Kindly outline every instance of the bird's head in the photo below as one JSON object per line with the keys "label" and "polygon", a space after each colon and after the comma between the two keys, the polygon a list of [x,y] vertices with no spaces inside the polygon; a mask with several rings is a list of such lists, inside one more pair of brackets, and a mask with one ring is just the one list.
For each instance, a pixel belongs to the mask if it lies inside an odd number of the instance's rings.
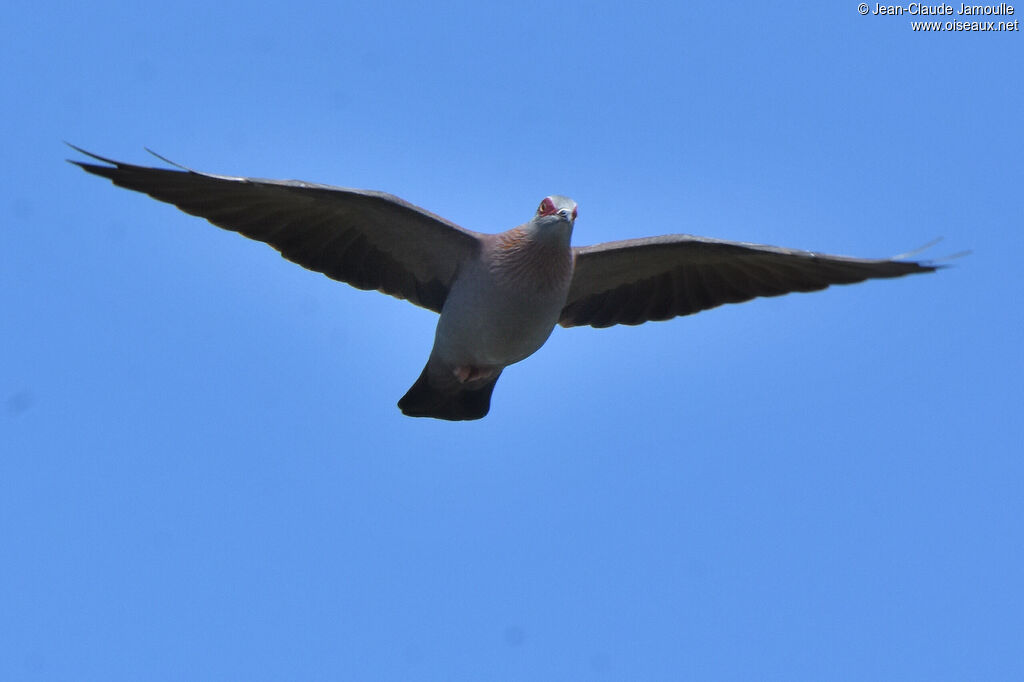
{"label": "bird's head", "polygon": [[566,238],[570,237],[578,211],[576,202],[567,197],[559,195],[549,195],[542,200],[532,221],[540,234],[562,235]]}
{"label": "bird's head", "polygon": [[551,195],[544,198],[541,202],[537,210],[536,217],[538,219],[550,216],[557,220],[565,220],[572,224],[575,220],[577,216],[578,210],[576,202],[569,198],[558,195]]}

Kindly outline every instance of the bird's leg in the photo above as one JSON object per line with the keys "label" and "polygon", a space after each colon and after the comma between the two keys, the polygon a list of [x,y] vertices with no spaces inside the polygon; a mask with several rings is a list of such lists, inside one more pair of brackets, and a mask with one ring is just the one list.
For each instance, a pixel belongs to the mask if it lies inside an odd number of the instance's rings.
{"label": "bird's leg", "polygon": [[489,367],[463,366],[456,366],[453,370],[453,374],[458,381],[463,384],[483,379],[489,379],[499,374],[500,370]]}

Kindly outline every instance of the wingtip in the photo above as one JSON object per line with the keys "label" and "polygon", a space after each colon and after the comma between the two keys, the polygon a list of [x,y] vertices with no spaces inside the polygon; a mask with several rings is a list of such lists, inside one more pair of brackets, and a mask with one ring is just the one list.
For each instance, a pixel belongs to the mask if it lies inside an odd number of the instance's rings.
{"label": "wingtip", "polygon": [[897,261],[910,262],[915,264],[929,272],[947,268],[952,266],[949,262],[972,254],[972,250],[966,250],[938,258],[919,261],[912,261],[910,258],[934,246],[943,241],[944,237],[938,236],[925,244],[908,252],[895,256],[890,260]]}
{"label": "wingtip", "polygon": [[[65,140],[64,143],[71,148],[79,153],[101,162],[115,166],[120,165],[117,161],[95,154],[84,149]],[[71,159],[65,159],[69,162],[84,168],[87,164],[83,164],[83,162]]]}
{"label": "wingtip", "polygon": [[[96,160],[118,168],[130,166],[132,165],[102,156],[88,151],[74,144],[64,140],[65,144],[77,152]],[[166,163],[189,173],[196,173],[196,171],[181,164],[177,163],[158,153],[148,147],[144,147],[145,151]],[[83,168],[92,165],[73,159],[65,159],[70,163],[77,165]]]}
{"label": "wingtip", "polygon": [[190,173],[196,173],[196,171],[190,168],[171,160],[148,147],[144,147],[145,151],[164,162],[175,167]]}
{"label": "wingtip", "polygon": [[939,236],[934,238],[928,242],[910,251],[893,256],[891,260],[906,260],[929,249],[939,243],[943,240],[943,236]]}
{"label": "wingtip", "polygon": [[969,256],[973,254],[973,250],[964,250],[929,262],[929,265],[936,269],[943,269],[953,267],[953,264],[949,262],[955,260]]}

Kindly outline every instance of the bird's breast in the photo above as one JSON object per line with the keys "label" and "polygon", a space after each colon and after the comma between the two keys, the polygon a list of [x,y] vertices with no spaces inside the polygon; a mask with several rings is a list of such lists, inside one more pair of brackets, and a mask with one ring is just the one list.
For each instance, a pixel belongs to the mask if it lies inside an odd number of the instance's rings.
{"label": "bird's breast", "polygon": [[504,366],[522,360],[540,348],[552,332],[566,300],[572,273],[572,253],[570,247],[530,242],[529,235],[521,235],[512,230],[497,237],[491,245],[457,277],[442,311],[435,338],[435,352],[449,363]]}
{"label": "bird's breast", "polygon": [[521,227],[497,235],[492,246],[485,250],[484,261],[493,277],[505,287],[511,290],[521,290],[539,294],[555,291],[567,286],[571,278],[573,262],[572,251],[567,241],[559,238],[542,238]]}

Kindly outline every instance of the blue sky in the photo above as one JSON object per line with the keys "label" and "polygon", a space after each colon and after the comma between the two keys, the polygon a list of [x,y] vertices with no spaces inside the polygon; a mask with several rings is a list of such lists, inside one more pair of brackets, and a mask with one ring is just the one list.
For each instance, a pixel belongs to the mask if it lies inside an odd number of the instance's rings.
{"label": "blue sky", "polygon": [[[1024,467],[1021,413],[1022,89],[1021,33],[913,33],[909,17],[859,16],[855,3],[509,3],[274,4],[185,2],[170,4],[16,3],[5,11],[0,80],[5,97],[0,272],[0,543],[0,678],[26,680],[1020,679],[1024,674]],[[543,195],[565,193],[580,203],[575,243],[679,232],[871,257],[897,255],[943,235],[931,256],[974,250],[941,273],[758,301],[640,327],[557,329],[543,350],[503,374],[486,420],[461,424],[404,418],[394,404],[418,375],[431,344],[435,315],[377,293],[357,291],[283,261],[272,250],[70,167],[62,139],[125,161],[158,163],[142,147],[207,172],[305,180],[390,191],[474,230],[499,231],[528,219]]]}

